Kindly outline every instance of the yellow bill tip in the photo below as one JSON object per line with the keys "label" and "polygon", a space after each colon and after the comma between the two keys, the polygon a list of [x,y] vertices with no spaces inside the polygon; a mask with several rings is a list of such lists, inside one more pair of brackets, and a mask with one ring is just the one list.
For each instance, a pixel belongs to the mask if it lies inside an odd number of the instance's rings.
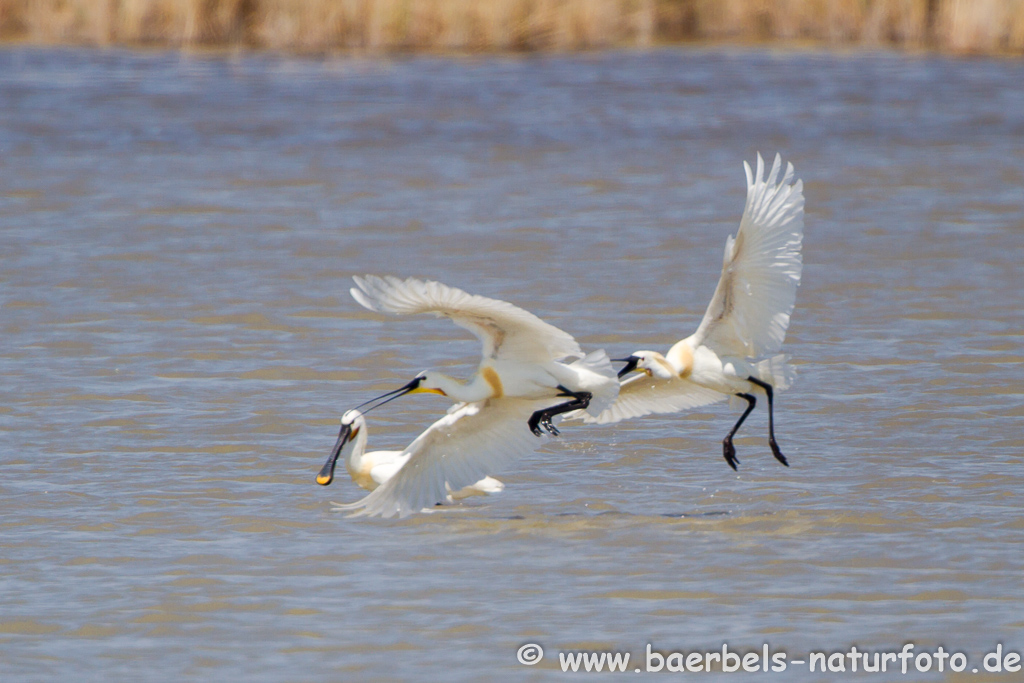
{"label": "yellow bill tip", "polygon": [[326,486],[330,484],[333,479],[333,475],[329,474],[318,474],[316,478],[317,483],[321,485]]}

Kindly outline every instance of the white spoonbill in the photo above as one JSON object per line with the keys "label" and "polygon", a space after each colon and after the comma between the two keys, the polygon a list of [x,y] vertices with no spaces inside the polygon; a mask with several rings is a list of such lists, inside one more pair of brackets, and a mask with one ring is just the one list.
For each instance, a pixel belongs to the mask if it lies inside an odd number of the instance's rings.
{"label": "white spoonbill", "polygon": [[[534,315],[507,302],[470,294],[437,282],[368,275],[353,278],[358,287],[350,290],[356,301],[370,310],[395,314],[431,313],[448,319],[471,332],[482,341],[482,358],[474,377],[464,383],[434,371],[424,371],[403,387],[380,397],[392,400],[407,393],[436,393],[458,402],[472,403],[502,398],[549,399],[546,406],[539,406],[527,419],[531,431],[538,437],[546,430],[555,436],[559,433],[551,419],[556,415],[579,409],[595,417],[612,405],[619,392],[618,378],[603,350],[584,357],[580,347],[571,335],[541,320]],[[572,399],[551,406],[550,399],[565,398]],[[582,359],[568,364],[559,361],[568,357]]]}
{"label": "white spoonbill", "polygon": [[[341,427],[338,438],[327,461],[317,476],[317,483],[326,486],[333,481],[335,467],[340,456],[344,453],[344,464],[353,481],[362,488],[372,491],[390,479],[402,468],[412,455],[411,450],[397,451],[382,451],[366,452],[368,432],[364,415],[358,410],[349,410],[341,417]],[[450,493],[449,498],[459,500],[470,496],[497,493],[504,489],[504,483],[487,476],[471,485]]]}
{"label": "white spoonbill", "polygon": [[[549,403],[550,399],[541,400],[501,397],[477,402],[457,404],[413,441],[401,455],[407,460],[388,478],[360,501],[348,504],[336,504],[334,509],[353,512],[353,516],[404,517],[449,500],[453,491],[463,492],[467,488],[488,488],[487,480],[500,484],[486,475],[490,472],[498,471],[519,456],[533,450],[546,439],[536,439],[527,423],[529,417]],[[317,480],[321,483],[331,464],[329,459]]]}
{"label": "white spoonbill", "polygon": [[637,368],[645,374],[623,381],[616,403],[596,417],[582,415],[586,422],[608,423],[652,413],[671,413],[712,403],[735,396],[748,402],[745,410],[723,441],[724,458],[735,471],[738,460],[732,438],[755,406],[757,393],[764,393],[768,401],[769,443],[776,460],[789,466],[775,440],[773,422],[773,390],[788,388],[794,374],[783,355],[776,355],[784,341],[801,276],[804,198],[800,179],[795,181],[791,163],[780,180],[781,158],[777,154],[768,176],[764,177],[764,162],[758,153],[756,175],[744,161],[747,183],[746,205],[737,234],[726,241],[721,278],[697,332],[673,345],[666,354],[645,350],[637,351],[624,360],[628,363],[619,373],[620,377]]}

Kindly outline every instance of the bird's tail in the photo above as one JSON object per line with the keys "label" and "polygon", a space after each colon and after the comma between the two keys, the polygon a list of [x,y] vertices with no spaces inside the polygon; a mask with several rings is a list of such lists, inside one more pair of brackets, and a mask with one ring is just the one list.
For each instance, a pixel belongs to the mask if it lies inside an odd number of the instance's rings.
{"label": "bird's tail", "polygon": [[796,369],[788,363],[789,356],[784,353],[756,362],[755,367],[758,379],[771,384],[775,390],[784,390],[789,388],[796,379]]}
{"label": "bird's tail", "polygon": [[[772,385],[774,391],[781,391],[789,388],[795,380],[796,374],[796,369],[788,364],[789,356],[784,353],[753,363],[755,378]],[[747,402],[735,395],[730,395],[729,404],[732,409],[746,408]]]}
{"label": "bird's tail", "polygon": [[598,375],[584,388],[593,395],[589,405],[586,409],[586,412],[596,417],[613,404],[618,396],[619,386],[618,377],[605,350],[601,349],[590,353],[584,357],[571,363],[570,367],[585,370]]}

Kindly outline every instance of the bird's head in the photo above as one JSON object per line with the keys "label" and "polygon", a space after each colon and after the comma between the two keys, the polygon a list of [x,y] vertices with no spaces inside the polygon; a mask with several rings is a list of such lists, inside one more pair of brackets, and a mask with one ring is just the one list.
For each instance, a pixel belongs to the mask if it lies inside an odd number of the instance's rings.
{"label": "bird's head", "polygon": [[407,390],[403,393],[433,393],[443,396],[447,396],[446,392],[441,388],[445,383],[445,377],[439,373],[430,370],[419,373],[413,381],[406,385]]}
{"label": "bird's head", "polygon": [[627,364],[617,374],[621,378],[633,370],[645,372],[649,376],[661,379],[671,379],[675,374],[671,366],[662,354],[654,351],[640,350],[623,359],[614,359]]}
{"label": "bird's head", "polygon": [[346,444],[354,440],[359,433],[365,426],[365,419],[359,409],[347,411],[342,417],[340,423],[340,430],[335,444],[327,460],[316,478],[317,483],[327,487],[333,480],[336,464]]}
{"label": "bird's head", "polygon": [[365,413],[400,397],[412,393],[433,393],[446,396],[446,392],[441,389],[446,379],[444,375],[431,371],[422,371],[413,380],[399,388],[386,393],[360,404],[355,410]]}
{"label": "bird's head", "polygon": [[398,389],[371,400],[361,405],[366,405],[381,399],[387,399],[372,406],[369,410],[407,394],[424,393],[432,393],[446,396],[447,394],[441,388],[445,382],[445,375],[428,370],[420,372],[412,381]]}
{"label": "bird's head", "polygon": [[350,438],[354,438],[365,425],[365,419],[362,412],[357,409],[352,409],[343,414],[340,421],[342,428],[348,426],[350,430]]}

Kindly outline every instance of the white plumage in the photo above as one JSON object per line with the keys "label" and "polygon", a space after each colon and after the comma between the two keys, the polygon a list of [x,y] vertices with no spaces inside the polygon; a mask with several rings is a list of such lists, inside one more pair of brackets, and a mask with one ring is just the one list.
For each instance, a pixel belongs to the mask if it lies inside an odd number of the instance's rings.
{"label": "white plumage", "polygon": [[731,438],[756,403],[755,392],[767,395],[769,406],[769,442],[776,459],[787,464],[774,439],[772,405],[774,389],[787,389],[794,376],[783,355],[776,355],[783,344],[801,277],[804,197],[801,180],[795,180],[792,163],[780,177],[781,159],[777,154],[766,178],[763,159],[758,154],[755,174],[746,162],[747,198],[738,233],[726,241],[721,277],[697,332],[673,345],[666,354],[646,350],[633,353],[620,375],[635,368],[645,374],[623,381],[617,402],[597,416],[573,414],[593,423],[608,423],[652,413],[668,413],[698,407],[736,396],[746,400],[749,407],[723,442],[724,457],[734,469],[737,461]]}
{"label": "white plumage", "polygon": [[[318,484],[328,485],[332,482],[336,463],[341,458],[352,480],[362,488],[372,491],[392,478],[406,463],[412,455],[411,450],[366,452],[368,432],[364,415],[359,410],[349,410],[342,417],[338,439],[328,459],[317,478]],[[501,492],[504,487],[503,483],[488,475],[474,483],[449,492],[448,499],[459,500],[472,496]]]}
{"label": "white plumage", "polygon": [[803,197],[801,179],[793,182],[794,170],[790,162],[782,179],[778,179],[782,159],[778,154],[765,180],[763,159],[757,154],[757,175],[752,177],[750,165],[744,162],[747,184],[747,201],[737,236],[727,238],[720,279],[701,324],[690,339],[693,347],[706,346],[720,355],[744,358],[757,358],[777,353],[782,346],[789,323],[802,273]]}
{"label": "white plumage", "polygon": [[[404,516],[448,500],[451,492],[478,486],[490,475],[544,443],[545,432],[559,434],[553,420],[563,413],[579,408],[596,416],[613,404],[620,388],[617,376],[603,349],[584,355],[572,336],[510,303],[471,294],[437,282],[370,276],[356,277],[352,295],[364,308],[394,314],[431,313],[448,318],[474,333],[482,342],[482,356],[478,369],[468,383],[431,371],[421,373],[405,386],[378,398],[392,400],[406,393],[429,392],[449,397],[457,404],[416,439],[402,453],[391,460],[387,479],[361,501],[337,507],[359,515]],[[317,481],[328,485],[343,440],[342,435]]]}
{"label": "white plumage", "polygon": [[417,437],[404,451],[408,461],[386,481],[361,500],[348,504],[336,504],[334,509],[352,512],[354,516],[404,517],[447,500],[450,492],[477,485],[490,472],[497,472],[525,453],[532,451],[545,441],[531,434],[527,421],[531,414],[547,404],[543,401],[508,398],[500,398],[454,406],[452,410]]}
{"label": "white plumage", "polygon": [[[617,377],[603,350],[585,356],[571,335],[541,320],[534,315],[507,302],[471,294],[438,282],[367,275],[353,278],[358,286],[350,291],[361,305],[371,310],[396,314],[430,313],[447,318],[476,335],[482,343],[482,357],[476,373],[465,383],[433,371],[424,372],[397,393],[431,392],[446,396],[457,402],[471,403],[496,398],[554,399],[546,408],[560,407],[553,415],[568,411],[559,409],[567,402],[557,399],[574,398],[573,408],[583,408],[594,417],[613,404],[619,390]],[[547,417],[532,425],[535,435],[543,427],[552,433],[557,433]],[[582,359],[571,363],[559,362],[567,358]]]}
{"label": "white plumage", "polygon": [[482,354],[483,359],[534,362],[539,359],[554,360],[585,355],[571,335],[545,322],[533,314],[507,302],[471,294],[435,281],[423,281],[412,278],[404,280],[391,276],[380,277],[368,275],[353,278],[358,287],[351,288],[350,292],[357,302],[369,310],[399,315],[426,313],[449,318],[456,324],[472,332],[483,343]]}
{"label": "white plumage", "polygon": [[727,397],[720,392],[699,385],[675,375],[663,378],[642,373],[626,379],[621,383],[619,396],[615,403],[596,418],[587,418],[588,422],[603,424],[613,423],[653,413],[666,413],[679,412],[722,401]]}

